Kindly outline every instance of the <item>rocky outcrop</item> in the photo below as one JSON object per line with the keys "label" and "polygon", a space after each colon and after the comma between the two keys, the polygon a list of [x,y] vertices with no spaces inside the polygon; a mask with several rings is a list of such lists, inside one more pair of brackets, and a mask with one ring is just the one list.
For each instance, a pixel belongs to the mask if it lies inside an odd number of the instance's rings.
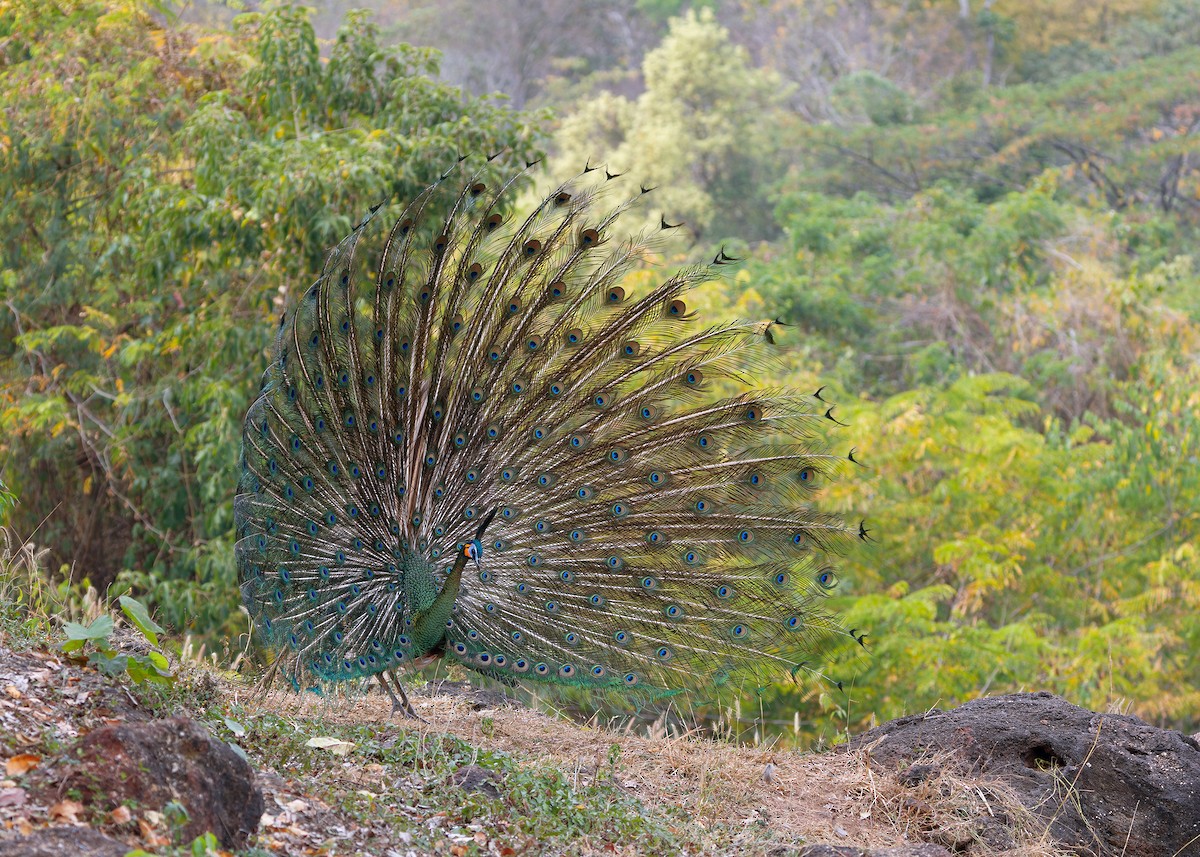
{"label": "rocky outcrop", "polygon": [[108,813],[127,802],[158,811],[175,801],[187,809],[187,820],[180,830],[186,841],[211,831],[226,849],[244,848],[263,813],[263,800],[252,767],[225,744],[212,738],[200,724],[184,717],[142,723],[130,723],[96,729],[82,738],[72,754],[76,763],[60,789],[77,789],[83,796],[83,803],[95,812]]}
{"label": "rocky outcrop", "polygon": [[1200,743],[1177,732],[1156,728],[1133,716],[1094,713],[1045,692],[1017,694],[974,700],[950,711],[937,710],[892,721],[854,738],[848,748],[869,751],[872,765],[896,772],[913,784],[929,779],[947,750],[979,774],[1006,784],[1023,804],[1043,822],[1051,837],[1081,854],[1118,857],[1172,857],[1200,853]]}

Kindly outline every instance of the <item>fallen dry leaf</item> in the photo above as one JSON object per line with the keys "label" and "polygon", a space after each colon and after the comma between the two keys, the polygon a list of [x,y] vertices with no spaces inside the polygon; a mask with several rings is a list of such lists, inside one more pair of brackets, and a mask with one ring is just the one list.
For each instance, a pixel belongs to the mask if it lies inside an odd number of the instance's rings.
{"label": "fallen dry leaf", "polygon": [[157,833],[151,825],[144,819],[138,819],[138,823],[141,835],[144,841],[148,844],[153,847],[165,846],[170,844],[170,839]]}
{"label": "fallen dry leaf", "polygon": [[78,816],[83,812],[84,808],[83,804],[79,802],[67,799],[59,802],[53,805],[49,808],[49,816],[52,821],[63,821],[72,824],[76,824],[80,823]]}
{"label": "fallen dry leaf", "polygon": [[119,806],[110,813],[110,818],[113,823],[122,824],[129,822],[132,817],[131,812],[127,806]]}
{"label": "fallen dry leaf", "polygon": [[6,775],[10,777],[24,774],[37,767],[41,760],[40,756],[32,754],[19,754],[8,759],[5,764],[5,769]]}
{"label": "fallen dry leaf", "polygon": [[317,736],[306,742],[306,746],[321,749],[325,749],[337,756],[346,756],[354,746],[354,743],[327,736]]}
{"label": "fallen dry leaf", "polygon": [[27,795],[24,789],[20,788],[5,788],[0,790],[0,807],[11,806],[19,806],[25,803]]}

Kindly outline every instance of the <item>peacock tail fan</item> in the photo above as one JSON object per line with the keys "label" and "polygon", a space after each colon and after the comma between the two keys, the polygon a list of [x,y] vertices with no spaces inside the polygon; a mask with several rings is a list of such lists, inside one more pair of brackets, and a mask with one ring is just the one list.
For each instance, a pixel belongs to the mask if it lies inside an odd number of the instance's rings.
{"label": "peacock tail fan", "polygon": [[510,214],[520,173],[495,189],[461,162],[384,227],[381,207],[331,252],[318,279],[283,316],[261,391],[246,415],[236,509],[238,569],[244,603],[276,671],[298,688],[318,687],[446,657],[507,684],[533,682],[658,698],[686,689],[708,692],[820,674],[831,653],[856,639],[826,610],[837,552],[861,531],[813,507],[814,490],[847,459],[828,453],[822,441],[829,404],[817,395],[747,387],[769,349],[770,325],[751,322],[704,326],[685,305],[688,290],[716,276],[730,257],[678,270],[637,293],[626,293],[625,277],[672,224],[623,238],[615,221],[649,191],[614,200],[617,184],[592,167],[551,192],[524,218]]}

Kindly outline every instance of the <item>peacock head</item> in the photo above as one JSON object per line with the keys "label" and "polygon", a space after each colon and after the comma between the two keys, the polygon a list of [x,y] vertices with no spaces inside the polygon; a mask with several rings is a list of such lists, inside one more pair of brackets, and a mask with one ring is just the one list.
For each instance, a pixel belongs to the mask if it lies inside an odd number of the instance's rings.
{"label": "peacock head", "polygon": [[464,556],[475,564],[476,569],[480,569],[482,565],[483,549],[482,539],[485,531],[497,513],[498,507],[491,510],[482,520],[477,530],[475,538],[465,543],[462,549]]}

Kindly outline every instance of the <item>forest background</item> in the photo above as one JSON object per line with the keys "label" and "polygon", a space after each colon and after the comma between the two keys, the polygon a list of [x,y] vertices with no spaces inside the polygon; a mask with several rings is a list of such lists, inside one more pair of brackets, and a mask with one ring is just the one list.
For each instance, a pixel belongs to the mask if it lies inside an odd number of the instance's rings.
{"label": "forest background", "polygon": [[798,732],[804,740],[992,692],[1047,688],[1091,709],[1128,711],[1189,733],[1200,726],[1200,280],[1192,252],[1200,216],[1200,0],[712,0],[495,0],[365,0],[305,10],[280,4],[174,6],[148,0],[0,0],[0,519],[10,544],[4,571],[11,575],[22,542],[46,548],[26,594],[77,612],[88,588],[146,599],[164,625],[231,657],[246,639],[233,558],[232,504],[242,416],[259,383],[278,310],[371,204],[410,197],[445,168],[453,153],[507,151],[511,164],[548,155],[539,188],[593,160],[660,188],[653,210],[687,222],[688,234],[660,260],[665,267],[725,250],[744,259],[730,280],[698,296],[707,318],[782,318],[780,382],[825,391],[849,426],[833,437],[866,465],[825,489],[823,506],[867,524],[874,541],[846,555],[835,603],[851,627],[868,630],[867,649],[830,666],[847,690],[784,684],[742,704],[744,724]]}

